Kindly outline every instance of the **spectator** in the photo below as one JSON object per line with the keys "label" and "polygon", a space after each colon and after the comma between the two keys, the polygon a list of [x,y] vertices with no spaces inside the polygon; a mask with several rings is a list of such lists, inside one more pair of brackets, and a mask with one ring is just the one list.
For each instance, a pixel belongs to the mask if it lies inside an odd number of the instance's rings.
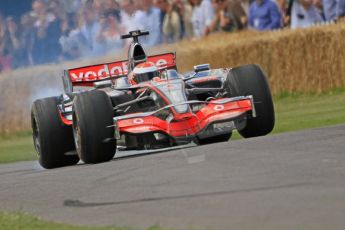
{"label": "spectator", "polygon": [[106,1],[102,4],[105,5],[102,7],[106,10],[104,11],[115,11],[119,12],[120,11],[120,7],[119,3],[115,0],[104,0]]}
{"label": "spectator", "polygon": [[169,5],[168,0],[154,0],[154,6],[158,9],[160,10],[160,14],[159,21],[162,26],[163,22],[165,15],[167,11],[167,6]]}
{"label": "spectator", "polygon": [[326,20],[327,21],[337,20],[338,18],[343,17],[345,16],[345,0],[323,0],[323,7]]}
{"label": "spectator", "polygon": [[102,28],[97,38],[97,41],[105,46],[105,52],[103,53],[111,52],[115,52],[120,50],[123,46],[123,39],[122,41],[120,37],[124,32],[124,30],[120,24],[119,19],[119,12],[116,10],[112,9],[112,10],[107,11],[104,16],[104,21],[102,24]]}
{"label": "spectator", "polygon": [[61,23],[61,19],[62,21],[65,17],[66,19],[66,13],[64,9],[64,5],[63,5],[62,1],[58,0],[49,0],[47,6],[47,11],[54,15],[59,22]]}
{"label": "spectator", "polygon": [[335,0],[323,0],[323,8],[325,16],[326,21],[331,21],[336,19],[336,9],[337,1]]}
{"label": "spectator", "polygon": [[79,58],[82,56],[82,51],[83,51],[87,50],[85,37],[81,34],[79,27],[81,24],[81,15],[77,14],[72,17],[69,17],[64,20],[63,21],[61,25],[62,34],[59,40],[59,42],[62,48],[62,59],[69,60],[71,60]]}
{"label": "spectator", "polygon": [[11,41],[5,22],[4,23],[2,18],[0,21],[0,72],[12,70],[12,58],[10,54],[9,45]]}
{"label": "spectator", "polygon": [[82,7],[82,0],[70,0],[66,1],[61,1],[62,4],[64,8],[64,13],[65,11],[68,16],[76,15],[78,12]]}
{"label": "spectator", "polygon": [[229,12],[230,10],[233,14],[235,18],[236,23],[239,30],[245,29],[247,27],[248,21],[248,13],[247,13],[249,9],[249,2],[245,0],[229,0]]}
{"label": "spectator", "polygon": [[[280,27],[282,27],[289,26],[290,24],[290,19],[291,18],[287,17],[286,11],[287,13],[287,4],[289,0],[270,0],[272,1],[276,4],[279,10],[281,16],[281,22]],[[297,0],[291,0],[293,2]]]}
{"label": "spectator", "polygon": [[102,17],[106,9],[104,7],[106,6],[103,4],[103,0],[93,0],[92,3],[92,8],[91,8],[95,14],[96,21],[97,20],[98,20],[101,15]]}
{"label": "spectator", "polygon": [[82,14],[83,18],[83,24],[80,29],[81,36],[83,37],[84,44],[86,49],[84,50],[82,55],[86,57],[92,57],[101,55],[104,50],[104,49],[101,44],[100,44],[96,41],[97,37],[100,33],[101,29],[101,25],[100,24],[97,20],[97,16],[95,12],[91,9],[85,9]]}
{"label": "spectator", "polygon": [[193,27],[191,18],[192,12],[193,12],[192,7],[187,1],[179,0],[173,0],[172,3],[172,10],[176,12],[178,14],[180,22],[181,34],[181,38],[191,38],[193,35]]}
{"label": "spectator", "polygon": [[57,61],[59,56],[60,56],[61,48],[58,42],[61,34],[60,25],[55,15],[47,11],[45,3],[43,0],[35,0],[33,3],[33,12],[36,19],[34,24],[34,28],[33,45],[32,52],[33,60],[34,64],[42,64],[49,63]]}
{"label": "spectator", "polygon": [[25,51],[21,45],[19,38],[20,34],[19,33],[18,25],[17,24],[12,17],[8,17],[6,20],[6,25],[10,39],[8,44],[7,45],[9,48],[11,52],[12,56],[12,68],[17,68],[23,64],[25,57]]}
{"label": "spectator", "polygon": [[134,4],[134,0],[122,0],[120,4],[121,9],[120,13],[121,19],[123,21],[121,21],[123,28],[125,28],[126,31],[124,32],[128,33],[130,31],[136,30],[140,27],[136,24],[134,17],[134,16],[136,12],[136,4]]}
{"label": "spectator", "polygon": [[120,24],[121,22],[121,17],[120,10],[121,12],[120,8],[120,4],[115,0],[103,0],[106,2],[103,2],[103,7],[105,15],[108,12],[112,12],[116,13],[117,20]]}
{"label": "spectator", "polygon": [[[61,29],[62,27],[62,23],[67,17],[67,15],[65,11],[64,12],[64,7],[62,1],[58,0],[48,0],[47,8],[47,12],[55,17],[55,19],[50,26],[49,24],[48,27],[50,27],[50,29],[48,29],[49,41],[49,46],[55,48],[49,48],[52,50],[49,52],[55,53],[53,54],[57,56],[50,62],[56,62],[60,57],[61,59],[62,51],[61,46],[59,42],[59,38],[61,37],[62,33]],[[52,36],[58,36],[56,37],[50,37]]]}
{"label": "spectator", "polygon": [[249,16],[247,15],[249,15],[249,11],[250,5],[252,1],[250,0],[240,0],[240,3],[245,13],[245,15]]}
{"label": "spectator", "polygon": [[211,1],[209,0],[191,0],[193,7],[192,21],[193,25],[194,35],[195,37],[199,38],[205,35],[207,31],[207,28],[211,23],[214,16],[214,12]]}
{"label": "spectator", "polygon": [[29,14],[25,14],[21,17],[19,29],[20,27],[19,39],[20,47],[18,51],[18,57],[19,55],[17,66],[14,63],[14,68],[19,67],[23,67],[31,65],[33,65],[32,52],[33,38],[34,34],[33,29],[34,19]]}
{"label": "spectator", "polygon": [[37,18],[39,14],[40,14],[44,11],[45,3],[44,1],[34,0],[32,3],[32,11],[30,12],[30,16],[34,18]]}
{"label": "spectator", "polygon": [[337,2],[336,15],[337,19],[343,18],[345,15],[345,0],[338,0]]}
{"label": "spectator", "polygon": [[291,28],[295,29],[296,28],[303,28],[312,26],[313,24],[323,22],[323,20],[317,9],[313,4],[311,0],[300,0],[294,2],[292,7],[291,16]]}
{"label": "spectator", "polygon": [[212,0],[213,6],[215,12],[215,16],[212,22],[208,28],[207,26],[207,33],[218,31],[231,32],[237,30],[238,27],[235,18],[233,14],[229,8],[229,5],[227,0]]}
{"label": "spectator", "polygon": [[322,18],[323,21],[326,21],[325,15],[323,9],[322,0],[314,0],[313,3],[317,11]]}
{"label": "spectator", "polygon": [[167,38],[164,36],[163,31],[163,23],[170,4],[169,4],[168,0],[154,0],[154,6],[158,9],[159,9],[160,14],[159,17],[160,30],[160,34],[162,34],[162,37],[160,42],[165,42]]}
{"label": "spectator", "polygon": [[140,30],[146,30],[150,31],[150,37],[148,38],[142,37],[141,39],[142,43],[148,46],[152,46],[157,45],[161,43],[161,24],[159,20],[161,13],[159,9],[153,6],[152,0],[143,0],[139,2],[140,11],[139,9],[134,16],[135,20],[137,26],[138,25]]}
{"label": "spectator", "polygon": [[177,12],[175,8],[174,10],[172,3],[171,5],[167,0],[161,0],[161,5],[162,11],[166,12],[162,24],[163,22],[163,32],[165,39],[166,42],[176,42],[181,39],[182,35],[181,22],[180,16]]}
{"label": "spectator", "polygon": [[272,0],[256,0],[250,5],[249,16],[249,25],[251,29],[263,31],[267,30],[271,30],[280,28],[282,23],[282,19],[280,11],[276,3],[271,1]]}
{"label": "spectator", "polygon": [[248,19],[247,15],[248,15],[249,2],[246,0],[229,0],[228,10],[233,14],[235,21],[239,30],[243,29],[247,27]]}
{"label": "spectator", "polygon": [[86,10],[87,9],[88,10],[92,10],[94,6],[94,0],[86,0],[85,2],[84,0],[83,8],[81,9]]}

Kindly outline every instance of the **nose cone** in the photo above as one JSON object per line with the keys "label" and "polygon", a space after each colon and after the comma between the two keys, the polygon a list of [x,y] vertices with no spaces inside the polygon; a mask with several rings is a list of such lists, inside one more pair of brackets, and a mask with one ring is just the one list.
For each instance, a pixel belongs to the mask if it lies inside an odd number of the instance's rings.
{"label": "nose cone", "polygon": [[179,121],[191,119],[194,115],[195,116],[192,112],[186,112],[188,113],[179,114],[175,114],[174,119],[174,120]]}

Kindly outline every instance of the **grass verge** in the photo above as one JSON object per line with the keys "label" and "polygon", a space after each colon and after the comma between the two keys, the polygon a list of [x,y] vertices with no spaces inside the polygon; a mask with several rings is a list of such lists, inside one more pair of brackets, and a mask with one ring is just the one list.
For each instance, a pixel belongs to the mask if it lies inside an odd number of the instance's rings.
{"label": "grass verge", "polygon": [[32,160],[36,159],[36,153],[33,146],[33,142],[31,134],[31,132],[22,132],[24,133],[20,133],[13,135],[6,135],[0,136],[0,163],[7,163],[21,161]]}
{"label": "grass verge", "polygon": [[[275,97],[276,124],[272,133],[279,133],[326,126],[341,124],[345,123],[345,90],[334,91],[318,95],[289,94],[285,94]],[[31,133],[29,132],[28,132],[11,136],[4,136],[0,137],[0,163],[5,163],[28,160],[33,160],[37,158],[33,147]],[[232,139],[239,139],[240,135],[236,132]]]}
{"label": "grass verge", "polygon": [[[130,230],[134,229],[125,227],[121,228],[117,227],[92,227],[78,226],[56,223],[40,219],[29,214],[17,212],[13,213],[4,212],[0,212],[0,229],[3,230],[61,230]],[[154,226],[147,229],[148,230],[169,230],[167,229]]]}
{"label": "grass verge", "polygon": [[276,115],[276,126],[272,133],[278,133],[320,127],[341,124],[345,123],[345,91],[334,91],[318,95],[296,95],[284,96],[276,99],[275,107]]}

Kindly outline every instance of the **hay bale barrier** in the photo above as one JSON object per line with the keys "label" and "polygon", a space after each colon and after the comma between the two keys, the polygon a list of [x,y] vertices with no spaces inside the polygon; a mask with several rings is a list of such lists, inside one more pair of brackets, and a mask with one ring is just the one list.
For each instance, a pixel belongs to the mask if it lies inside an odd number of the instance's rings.
{"label": "hay bale barrier", "polygon": [[[345,88],[345,44],[344,40],[345,34],[345,23],[329,25],[322,25],[307,29],[291,30],[287,29],[263,33],[251,31],[247,31],[231,34],[216,34],[200,40],[184,41],[176,44],[166,45],[150,50],[156,53],[163,51],[176,51],[179,71],[190,71],[195,64],[210,63],[212,68],[225,67],[232,67],[252,63],[259,64],[266,72],[269,78],[273,94],[278,95],[282,93],[320,93],[340,88]],[[115,55],[93,60],[65,63],[21,69],[8,73],[0,74],[0,134],[6,134],[28,130],[30,126],[30,108],[33,101],[38,98],[56,95],[62,92],[62,83],[60,79],[63,69],[93,63],[108,62],[125,56],[123,54]]]}
{"label": "hay bale barrier", "polygon": [[237,66],[245,64],[254,63],[259,64],[268,74],[272,90],[275,95],[283,92],[292,93],[320,93],[338,88],[345,88],[345,52],[345,43],[344,39],[345,35],[345,24],[336,24],[334,25],[322,25],[307,29],[291,30],[283,30],[263,33],[253,32],[243,32],[236,34],[218,34],[192,44],[185,42],[176,45],[178,66],[182,70],[190,69],[193,65],[201,63],[210,63],[213,68],[229,66]]}

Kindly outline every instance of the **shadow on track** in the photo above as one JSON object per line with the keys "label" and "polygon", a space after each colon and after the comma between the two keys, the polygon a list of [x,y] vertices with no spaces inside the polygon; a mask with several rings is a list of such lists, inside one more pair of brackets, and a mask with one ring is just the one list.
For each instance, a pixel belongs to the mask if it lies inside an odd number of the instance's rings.
{"label": "shadow on track", "polygon": [[72,200],[68,199],[64,201],[63,205],[67,207],[74,207],[83,208],[88,207],[107,206],[114,205],[129,204],[133,204],[147,202],[151,202],[167,200],[175,200],[189,198],[194,198],[212,196],[227,195],[229,194],[244,193],[261,191],[274,190],[298,187],[310,185],[313,183],[296,183],[294,184],[290,184],[273,186],[261,187],[254,188],[242,189],[223,191],[212,192],[195,194],[190,194],[175,196],[166,196],[158,197],[146,198],[131,200],[118,201],[102,202],[85,202],[78,200]]}

